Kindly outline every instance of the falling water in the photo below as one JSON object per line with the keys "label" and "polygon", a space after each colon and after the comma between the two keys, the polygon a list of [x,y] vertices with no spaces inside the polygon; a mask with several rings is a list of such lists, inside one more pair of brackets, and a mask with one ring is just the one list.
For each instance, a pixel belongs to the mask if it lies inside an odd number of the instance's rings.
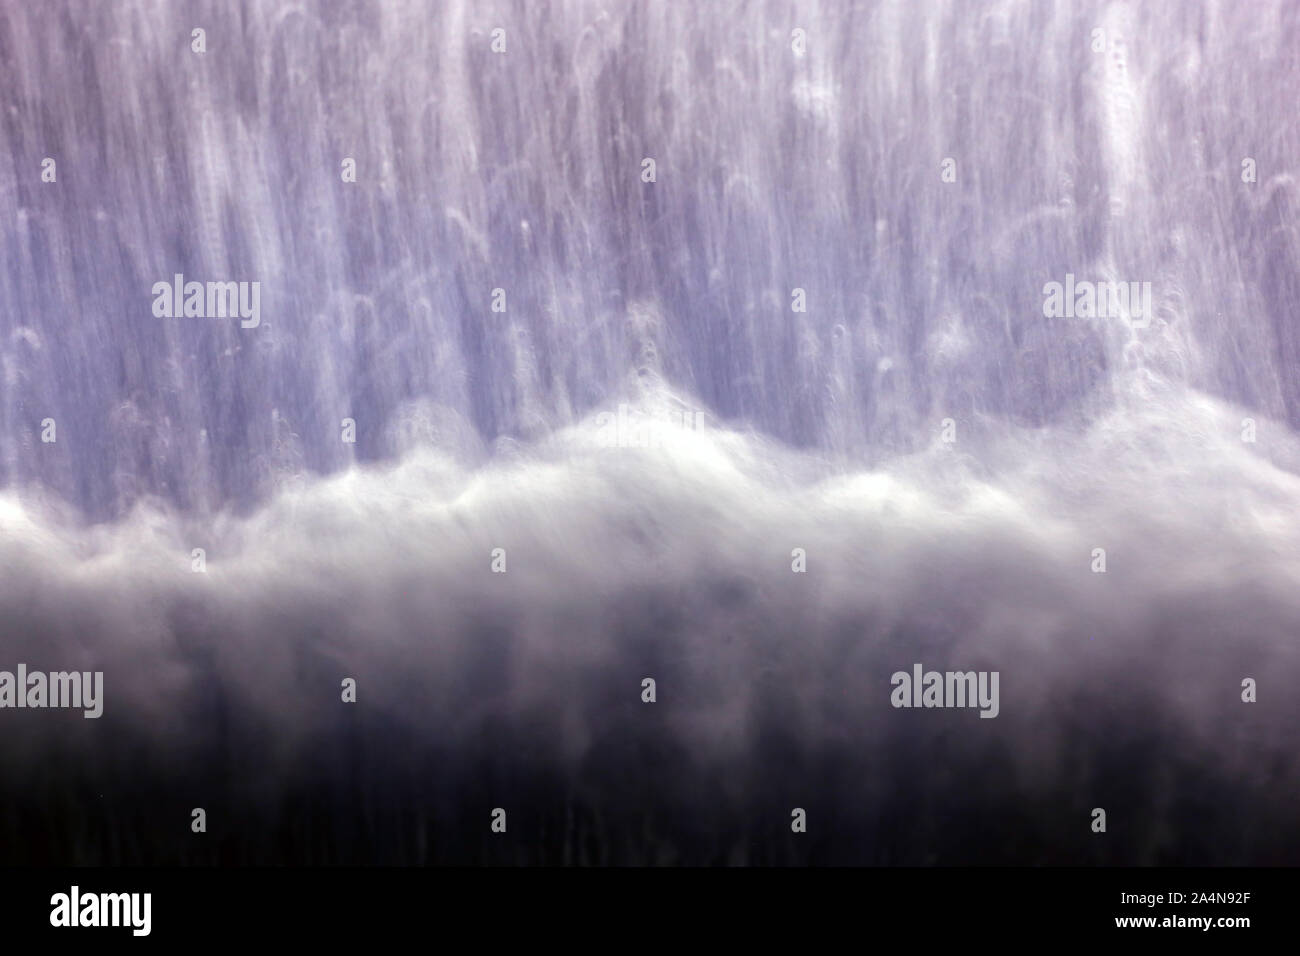
{"label": "falling water", "polygon": [[[0,862],[302,861],[1295,863],[1300,610],[1300,126],[1300,9],[1293,3],[893,2],[113,2],[3,0],[0,25],[0,665],[105,671],[103,719],[0,710],[26,737],[0,744]],[[1000,717],[891,708],[890,675],[913,664],[1002,673]],[[158,315],[156,285],[183,281],[259,283],[260,319]],[[1150,285],[1147,314],[1046,316],[1047,285],[1075,281]],[[188,808],[203,800],[240,825],[217,850],[188,841]],[[492,844],[479,818],[512,797],[531,846]],[[840,827],[800,844],[787,832],[791,805]],[[1090,840],[1092,807],[1107,806],[1121,839]],[[342,678],[357,679],[358,704],[339,703]],[[1259,702],[1242,703],[1242,679],[1259,681]]]}

